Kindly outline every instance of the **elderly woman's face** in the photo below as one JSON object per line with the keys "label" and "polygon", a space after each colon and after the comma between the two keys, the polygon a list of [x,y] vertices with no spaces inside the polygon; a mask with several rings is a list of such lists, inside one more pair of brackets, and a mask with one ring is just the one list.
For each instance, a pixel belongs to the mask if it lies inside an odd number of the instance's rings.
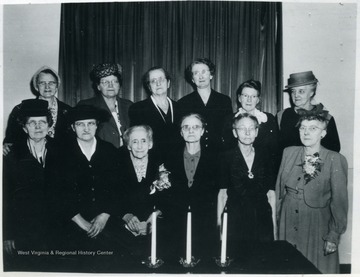
{"label": "elderly woman's face", "polygon": [[252,145],[254,141],[258,134],[258,128],[256,128],[256,122],[255,122],[250,118],[243,118],[238,121],[237,121],[234,129],[233,130],[233,135],[237,138],[239,142],[245,145]]}
{"label": "elderly woman's face", "polygon": [[213,77],[210,72],[209,67],[205,64],[194,64],[192,68],[192,79],[196,86],[201,89],[204,88],[206,88],[210,86],[210,82]]}
{"label": "elderly woman's face", "polygon": [[304,146],[310,147],[315,146],[320,146],[321,140],[326,134],[325,125],[326,124],[317,120],[303,120],[300,125],[299,129],[301,142],[302,142]]}
{"label": "elderly woman's face", "polygon": [[158,69],[154,70],[149,72],[149,84],[152,94],[158,95],[162,95],[167,94],[167,90],[170,86],[170,81],[167,80],[165,74],[162,70]]}
{"label": "elderly woman's face", "polygon": [[181,126],[181,135],[185,141],[185,142],[190,143],[194,143],[199,142],[204,132],[204,128],[202,122],[197,118],[193,116],[189,116],[182,121]]}
{"label": "elderly woman's face", "polygon": [[45,138],[48,133],[49,129],[49,125],[46,116],[41,116],[39,117],[29,117],[26,122],[27,123],[23,126],[23,130],[28,134],[29,138],[35,141],[39,141]]}
{"label": "elderly woman's face", "polygon": [[100,79],[100,82],[97,88],[101,93],[103,97],[109,98],[113,98],[117,96],[120,90],[120,85],[119,81],[117,77],[113,75],[109,75],[111,76],[104,77]]}
{"label": "elderly woman's face", "polygon": [[309,104],[310,106],[311,99],[314,94],[314,89],[313,85],[304,85],[306,86],[301,86],[293,88],[290,90],[292,100],[295,106],[301,108],[306,108]]}
{"label": "elderly woman's face", "polygon": [[55,95],[58,91],[58,84],[56,78],[51,74],[43,72],[39,74],[37,84],[37,90],[39,91],[40,97],[40,98],[45,100],[54,97]]}
{"label": "elderly woman's face", "polygon": [[129,137],[128,149],[133,157],[138,159],[142,159],[148,155],[148,151],[152,148],[153,144],[149,139],[148,134],[145,129],[141,128],[138,128],[133,130]]}
{"label": "elderly woman's face", "polygon": [[94,139],[97,128],[97,123],[95,119],[88,119],[84,120],[79,120],[75,122],[72,126],[72,128],[75,132],[78,139],[85,142],[89,142],[93,140]]}
{"label": "elderly woman's face", "polygon": [[242,91],[240,95],[238,97],[239,102],[241,103],[242,108],[248,112],[252,112],[255,108],[258,103],[259,103],[259,99],[257,90],[253,89],[254,88],[245,87]]}

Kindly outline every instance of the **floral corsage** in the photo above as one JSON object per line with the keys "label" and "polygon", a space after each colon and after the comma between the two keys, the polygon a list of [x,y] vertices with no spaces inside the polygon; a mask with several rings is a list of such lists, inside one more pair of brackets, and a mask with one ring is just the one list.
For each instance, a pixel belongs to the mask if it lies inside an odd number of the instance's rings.
{"label": "floral corsage", "polygon": [[159,166],[158,179],[154,181],[152,185],[150,187],[150,194],[152,194],[156,192],[156,188],[158,191],[162,191],[164,189],[169,189],[167,188],[171,187],[171,182],[170,182],[168,177],[170,173],[165,167],[163,163]]}
{"label": "floral corsage", "polygon": [[305,160],[301,165],[304,173],[305,173],[304,177],[305,181],[305,185],[306,184],[316,177],[321,171],[321,160],[319,156],[319,153],[315,153],[314,155],[307,155],[305,156]]}

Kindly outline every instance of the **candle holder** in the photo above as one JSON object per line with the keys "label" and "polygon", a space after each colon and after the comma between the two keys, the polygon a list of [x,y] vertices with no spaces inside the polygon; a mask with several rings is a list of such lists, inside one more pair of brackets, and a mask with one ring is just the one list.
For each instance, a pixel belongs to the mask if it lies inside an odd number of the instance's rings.
{"label": "candle holder", "polygon": [[194,267],[198,264],[196,263],[199,263],[200,259],[198,259],[196,260],[193,255],[191,258],[191,262],[189,263],[187,263],[187,260],[181,257],[179,263],[183,265],[183,267],[188,268]]}
{"label": "candle holder", "polygon": [[215,258],[215,263],[220,267],[226,267],[230,266],[230,263],[234,260],[232,259],[231,259],[228,257],[227,256],[225,262],[221,262],[221,258]]}
{"label": "candle holder", "polygon": [[141,264],[145,264],[147,267],[152,268],[159,268],[164,262],[164,261],[158,258],[156,258],[155,263],[152,263],[151,260],[151,256],[149,256],[147,260],[141,262],[143,263]]}

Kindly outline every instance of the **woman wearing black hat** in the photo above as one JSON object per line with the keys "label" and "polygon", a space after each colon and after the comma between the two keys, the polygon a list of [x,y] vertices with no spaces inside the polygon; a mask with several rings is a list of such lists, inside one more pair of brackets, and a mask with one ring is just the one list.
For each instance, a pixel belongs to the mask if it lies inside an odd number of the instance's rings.
{"label": "woman wearing black hat", "polygon": [[299,119],[303,115],[310,115],[315,113],[317,114],[322,113],[324,117],[328,120],[327,135],[321,142],[322,145],[328,149],[339,152],[340,150],[340,143],[336,125],[334,118],[329,113],[322,104],[314,104],[313,101],[316,92],[318,81],[311,70],[306,72],[294,73],[290,75],[285,91],[289,92],[292,101],[293,107],[281,111],[276,115],[280,131],[280,145],[282,150],[289,146],[297,146],[302,145],[301,142],[299,133],[296,125]]}
{"label": "woman wearing black hat", "polygon": [[49,203],[52,203],[52,195],[48,181],[53,175],[51,170],[59,160],[58,159],[57,150],[52,139],[47,136],[52,122],[52,117],[48,107],[48,102],[44,100],[32,99],[22,101],[18,116],[18,120],[21,124],[24,135],[13,144],[11,152],[3,158],[3,217],[3,227],[4,249],[5,253],[9,254],[18,255],[18,250],[28,251],[35,250],[46,250],[48,239],[51,234],[49,227],[52,215]]}
{"label": "woman wearing black hat", "polygon": [[88,105],[82,105],[74,108],[69,115],[69,119],[72,128],[76,136],[69,144],[66,151],[64,161],[59,167],[58,177],[57,178],[58,186],[63,186],[63,212],[62,210],[66,237],[63,246],[73,250],[77,250],[81,249],[86,250],[92,249],[111,250],[115,247],[111,233],[111,217],[114,211],[115,195],[114,191],[119,181],[119,163],[118,152],[114,146],[108,142],[102,140],[95,136],[96,131],[100,123],[106,121],[108,116],[107,112]]}
{"label": "woman wearing black hat", "polygon": [[[60,101],[56,97],[61,81],[57,72],[48,66],[43,66],[34,74],[31,81],[31,85],[34,92],[38,99],[46,100],[48,103],[48,107],[51,113],[52,121],[51,125],[49,126],[48,135],[58,141],[56,142],[62,142],[69,132],[66,119],[67,112],[70,110],[70,106]],[[21,103],[20,105],[15,106],[9,116],[3,147],[3,153],[7,154],[10,150],[11,145],[24,135],[22,130],[17,121],[21,107]]]}
{"label": "woman wearing black hat", "polygon": [[122,136],[124,132],[130,125],[128,114],[129,108],[132,103],[130,100],[124,99],[119,97],[119,93],[122,85],[122,69],[120,64],[112,64],[106,63],[104,64],[99,64],[94,67],[91,73],[91,77],[93,81],[93,86],[95,90],[99,92],[95,97],[89,99],[81,100],[77,105],[90,105],[106,111],[110,115],[106,121],[100,123],[97,129],[97,136],[102,139],[111,143],[117,148],[123,145],[123,140]]}

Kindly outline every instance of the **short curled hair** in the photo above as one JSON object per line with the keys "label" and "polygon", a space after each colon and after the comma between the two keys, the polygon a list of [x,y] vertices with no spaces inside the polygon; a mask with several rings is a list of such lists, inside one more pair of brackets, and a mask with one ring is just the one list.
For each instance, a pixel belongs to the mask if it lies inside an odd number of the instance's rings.
{"label": "short curled hair", "polygon": [[143,75],[142,80],[143,86],[146,91],[150,96],[152,93],[150,86],[150,72],[154,71],[155,70],[159,70],[163,71],[164,74],[167,81],[171,81],[171,77],[168,71],[162,67],[158,66],[153,66],[155,67],[152,67]]}
{"label": "short curled hair", "polygon": [[180,123],[180,128],[181,128],[183,121],[188,118],[192,117],[196,118],[202,123],[202,127],[205,128],[206,124],[206,122],[203,116],[197,113],[190,113],[186,115],[181,118]]}
{"label": "short curled hair", "polygon": [[147,136],[150,142],[153,142],[153,131],[151,127],[147,125],[136,125],[129,128],[124,132],[123,137],[124,142],[126,146],[128,146],[130,141],[130,137],[133,132],[138,129],[144,129],[147,134]]}
{"label": "short curled hair", "polygon": [[251,79],[246,81],[241,84],[240,85],[236,92],[237,98],[237,105],[239,109],[241,106],[241,104],[238,99],[241,94],[243,89],[246,88],[251,88],[256,90],[257,92],[257,96],[260,97],[261,95],[261,82],[256,80]]}
{"label": "short curled hair", "polygon": [[210,59],[206,58],[196,58],[191,64],[187,66],[185,73],[186,78],[191,84],[192,80],[192,69],[195,64],[204,64],[208,66],[211,75],[214,76],[214,75],[216,71],[216,67],[215,65]]}
{"label": "short curled hair", "polygon": [[248,113],[240,113],[240,114],[233,118],[232,121],[232,126],[234,130],[236,128],[236,124],[242,119],[244,118],[248,118],[252,120],[255,124],[255,128],[259,128],[259,123],[256,117]]}
{"label": "short curled hair", "polygon": [[325,129],[326,131],[329,120],[324,116],[320,114],[315,115],[311,114],[313,115],[304,115],[300,117],[296,125],[296,127],[300,127],[302,122],[306,120],[308,121],[315,120],[320,122],[323,123],[324,127],[324,131]]}

